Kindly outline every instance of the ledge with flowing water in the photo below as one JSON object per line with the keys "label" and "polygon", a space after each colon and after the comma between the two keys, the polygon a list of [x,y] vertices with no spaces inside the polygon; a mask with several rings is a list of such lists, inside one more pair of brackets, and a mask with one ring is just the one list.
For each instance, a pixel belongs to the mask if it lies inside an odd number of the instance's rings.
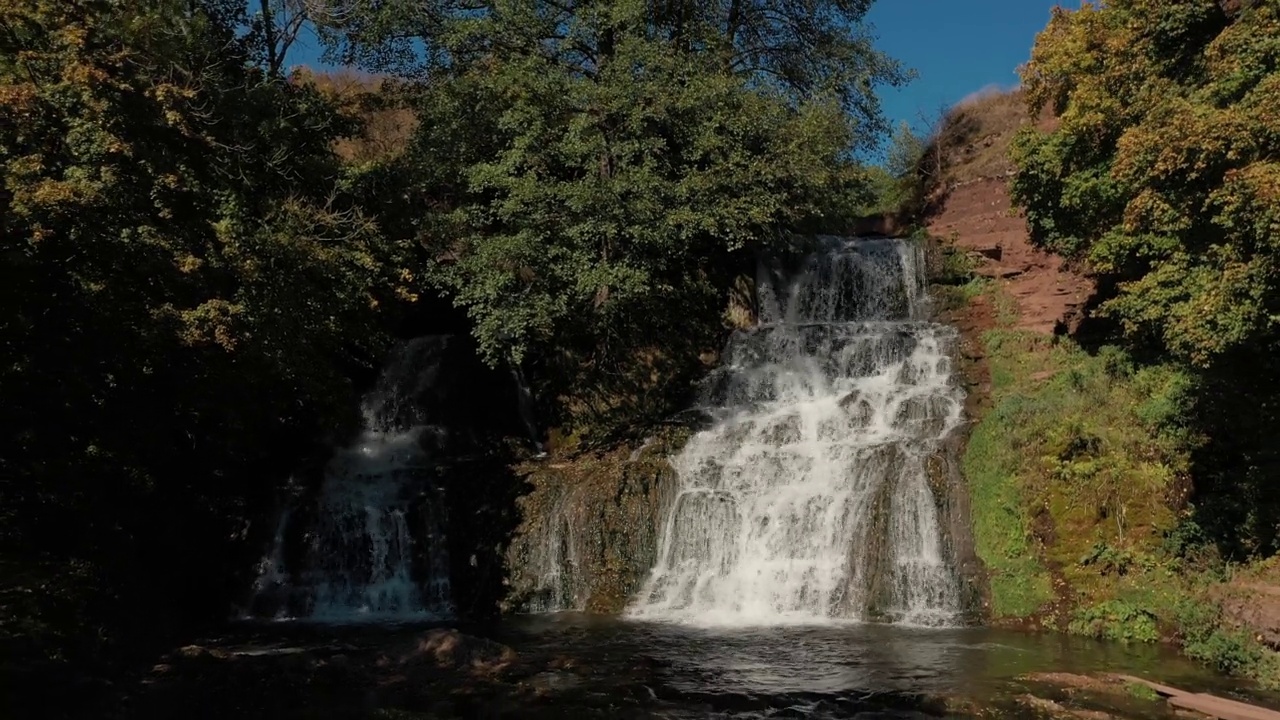
{"label": "ledge with flowing water", "polygon": [[495,603],[501,581],[499,552],[492,548],[510,533],[511,520],[506,517],[516,485],[494,438],[521,433],[532,420],[525,389],[479,363],[471,347],[455,336],[437,335],[415,338],[398,347],[362,404],[363,428],[350,444],[337,448],[309,494],[293,500],[281,513],[269,550],[261,561],[245,615],[250,618],[293,619],[335,623],[449,619],[460,604],[465,614],[482,614]]}
{"label": "ledge with flowing water", "polygon": [[758,283],[760,326],[733,334],[720,367],[705,383],[701,406],[716,418],[713,426],[695,435],[673,460],[679,483],[662,532],[655,568],[628,610],[630,617],[697,624],[754,625],[876,619],[930,626],[951,624],[962,609],[954,556],[939,514],[945,504],[929,468],[960,421],[963,395],[951,376],[953,328],[929,322],[923,256],[918,244],[899,240],[852,241],[829,237],[793,277],[781,279],[762,269]]}
{"label": "ledge with flowing water", "polygon": [[[263,559],[251,615],[339,621],[425,619],[453,614],[456,576],[483,575],[509,611],[619,610],[630,601],[628,616],[695,624],[767,625],[877,619],[920,625],[951,624],[962,605],[950,532],[946,468],[964,397],[951,377],[952,328],[930,322],[920,248],[906,241],[825,239],[820,250],[788,274],[762,266],[757,283],[760,324],[733,334],[718,369],[704,383],[695,413],[711,420],[686,443],[687,431],[665,436],[630,454],[625,450],[568,463],[531,463],[515,471],[528,482],[494,473],[464,474],[469,485],[493,474],[500,486],[449,493],[439,463],[447,460],[448,422],[440,422],[442,411],[459,403],[437,396],[441,388],[463,386],[440,378],[442,337],[411,341],[389,363],[377,388],[365,400],[365,429],[352,445],[335,453],[315,498],[282,515],[272,550]],[[522,523],[514,535],[479,525]],[[496,494],[529,492],[522,499],[495,500]],[[497,513],[492,521],[475,522],[473,512]]]}

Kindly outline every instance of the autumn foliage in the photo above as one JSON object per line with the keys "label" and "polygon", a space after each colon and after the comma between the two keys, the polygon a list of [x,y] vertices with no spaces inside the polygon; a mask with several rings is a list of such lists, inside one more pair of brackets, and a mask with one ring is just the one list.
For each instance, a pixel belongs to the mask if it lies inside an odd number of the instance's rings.
{"label": "autumn foliage", "polygon": [[1013,196],[1026,212],[1034,243],[1073,259],[1098,277],[1102,291],[1093,317],[1109,323],[1138,357],[1181,364],[1194,378],[1193,406],[1182,421],[1194,440],[1194,511],[1189,520],[1230,559],[1266,556],[1280,550],[1280,488],[1274,480],[1280,461],[1273,434],[1280,417],[1273,381],[1280,356],[1280,5],[1269,1],[1223,2],[1216,0],[1115,0],[1101,4],[1085,3],[1079,11],[1057,10],[1036,42],[1030,62],[1021,71],[1031,110],[1048,108],[1061,117],[1053,131],[1026,129],[1017,137],[1012,154],[1018,170],[1012,184]]}

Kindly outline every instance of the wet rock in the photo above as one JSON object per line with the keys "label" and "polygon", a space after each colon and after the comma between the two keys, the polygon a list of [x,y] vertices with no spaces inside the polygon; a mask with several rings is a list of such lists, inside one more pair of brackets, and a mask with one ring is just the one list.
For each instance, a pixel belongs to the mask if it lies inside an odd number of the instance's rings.
{"label": "wet rock", "polygon": [[855,426],[864,427],[869,423],[874,415],[874,410],[870,403],[858,392],[854,391],[849,393],[839,401],[840,408],[844,409]]}
{"label": "wet rock", "polygon": [[1029,694],[1024,694],[1015,699],[1018,703],[1036,716],[1052,718],[1056,720],[1111,720],[1117,716],[1101,711],[1069,708],[1057,702]]}
{"label": "wet rock", "polygon": [[800,424],[800,417],[796,415],[788,415],[774,421],[764,428],[762,434],[762,440],[767,444],[774,446],[779,446],[798,442],[801,433]]}
{"label": "wet rock", "polygon": [[931,395],[907,398],[899,406],[894,419],[894,427],[908,429],[921,437],[937,437],[942,434],[952,409],[952,404],[947,398]]}
{"label": "wet rock", "polygon": [[706,409],[694,407],[679,412],[668,418],[666,422],[671,424],[686,427],[695,430],[700,430],[710,426],[715,420],[714,416]]}
{"label": "wet rock", "polygon": [[619,613],[654,563],[661,524],[673,496],[675,473],[667,460],[691,433],[686,427],[667,427],[655,434],[646,450],[632,458],[633,447],[620,447],[604,453],[558,458],[555,463],[523,468],[533,491],[519,500],[522,519],[507,551],[510,587],[502,608],[507,612],[568,610]]}
{"label": "wet rock", "polygon": [[1123,685],[1111,679],[1105,679],[1067,672],[1044,672],[1024,675],[1018,679],[1033,682],[1038,682],[1067,689],[1095,691],[1099,692],[1121,694],[1125,692]]}
{"label": "wet rock", "polygon": [[175,655],[181,658],[188,659],[214,659],[221,660],[229,658],[230,654],[223,650],[216,648],[208,648],[197,645],[189,645],[180,648],[175,651]]}
{"label": "wet rock", "polygon": [[428,632],[420,638],[416,647],[400,659],[401,664],[427,662],[443,669],[468,670],[472,672],[491,673],[504,669],[516,660],[516,653],[509,647],[493,641],[463,634],[453,629],[437,629]]}

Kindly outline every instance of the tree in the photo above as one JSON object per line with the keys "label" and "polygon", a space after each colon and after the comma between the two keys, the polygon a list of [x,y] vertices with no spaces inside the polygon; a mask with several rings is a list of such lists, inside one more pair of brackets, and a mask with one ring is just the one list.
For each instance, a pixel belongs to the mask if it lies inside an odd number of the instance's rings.
{"label": "tree", "polygon": [[280,76],[284,69],[284,63],[290,51],[307,27],[308,17],[308,0],[256,0],[257,12],[252,22],[252,33],[261,34],[260,44],[265,54],[265,68],[270,76]]}
{"label": "tree", "polygon": [[281,82],[259,66],[260,53],[239,4],[169,0],[5,0],[0,3],[0,233],[0,392],[7,400],[0,426],[5,451],[0,459],[0,559],[18,580],[9,597],[39,599],[8,604],[4,633],[65,635],[72,639],[49,645],[54,654],[85,646],[82,629],[101,628],[109,641],[130,624],[156,627],[225,613],[226,580],[250,565],[239,538],[308,448],[355,419],[351,373],[380,354],[387,338],[376,318],[398,291],[395,252],[348,197],[331,142],[355,127],[306,85]]}
{"label": "tree", "polygon": [[1015,151],[1020,170],[1013,185],[1014,198],[1026,208],[1036,240],[1044,246],[1085,261],[1119,288],[1103,308],[1135,338],[1148,338],[1202,368],[1235,348],[1274,341],[1280,309],[1275,303],[1273,232],[1265,229],[1276,211],[1275,170],[1280,144],[1274,130],[1278,93],[1274,74],[1280,59],[1280,26],[1274,4],[1254,5],[1232,21],[1214,0],[1159,3],[1134,0],[1074,12],[1058,11],[1038,40],[1030,63],[1023,72],[1031,105],[1051,104],[1062,116],[1061,128],[1050,134],[1023,132]]}
{"label": "tree", "polygon": [[1138,353],[1170,359],[1192,368],[1197,375],[1196,408],[1188,419],[1206,440],[1197,451],[1197,500],[1204,511],[1197,522],[1213,531],[1228,556],[1273,552],[1280,547],[1280,496],[1273,478],[1280,461],[1272,435],[1278,418],[1275,392],[1258,388],[1257,379],[1280,371],[1280,153],[1280,6],[1273,2],[1224,4],[1214,0],[1119,0],[1074,11],[1057,10],[1037,41],[1022,75],[1032,110],[1049,105],[1061,118],[1057,129],[1047,134],[1025,129],[1015,142],[1013,198],[1025,209],[1035,243],[1074,259],[1097,275],[1104,292],[1099,314],[1115,323]]}
{"label": "tree", "polygon": [[[425,3],[393,2],[347,4],[323,30],[338,57],[403,77],[420,121],[417,138],[397,167],[425,219],[403,224],[424,246],[423,274],[469,312],[483,353],[492,364],[573,356],[568,365],[624,375],[639,355],[653,356],[653,337],[699,338],[703,348],[719,345],[718,317],[729,280],[744,260],[800,225],[835,220],[834,214],[859,178],[850,153],[875,139],[882,124],[870,85],[904,78],[898,66],[870,48],[858,25],[867,2],[652,3],[628,0]],[[544,397],[592,385],[561,367],[561,387],[544,387]],[[670,368],[652,375],[684,382],[689,372]],[[609,408],[615,400],[581,401],[567,403]],[[614,388],[605,396],[648,395]],[[682,350],[685,366],[698,352]]]}

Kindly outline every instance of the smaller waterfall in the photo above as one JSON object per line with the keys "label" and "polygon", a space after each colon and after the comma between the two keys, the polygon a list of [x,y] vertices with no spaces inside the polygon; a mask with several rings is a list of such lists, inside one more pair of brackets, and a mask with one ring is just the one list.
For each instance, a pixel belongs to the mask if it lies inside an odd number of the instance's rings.
{"label": "smaller waterfall", "polygon": [[281,514],[273,537],[270,552],[262,558],[257,567],[257,575],[253,585],[253,594],[255,598],[267,597],[280,592],[288,586],[288,573],[284,559],[285,538],[292,512],[291,508],[286,508]]}
{"label": "smaller waterfall", "polygon": [[546,455],[546,450],[540,438],[534,414],[534,404],[533,395],[526,380],[523,372],[519,366],[513,364],[510,371],[517,391],[517,406],[519,415],[532,444],[541,457]]}
{"label": "smaller waterfall", "polygon": [[338,622],[434,618],[452,615],[442,495],[433,482],[432,456],[444,448],[446,431],[429,421],[440,414],[432,402],[447,336],[428,336],[407,343],[385,368],[377,386],[363,401],[364,426],[356,442],[336,452],[326,468],[319,494],[313,505],[284,511],[269,554],[263,559],[255,586],[250,615]]}
{"label": "smaller waterfall", "polygon": [[[327,471],[315,527],[310,536],[306,567],[299,580],[314,598],[309,617],[319,620],[386,619],[449,614],[448,564],[442,522],[435,511],[441,500],[433,490],[420,484],[426,472],[420,436],[427,428],[412,428],[403,432],[366,430],[357,446],[340,451]],[[423,545],[419,572],[415,572],[416,536]]]}
{"label": "smaller waterfall", "polygon": [[524,603],[523,612],[544,613],[585,609],[590,591],[586,576],[587,571],[584,560],[580,555],[580,538],[576,529],[577,515],[569,505],[573,497],[560,497],[549,517],[529,541],[528,571],[536,577],[537,591]]}

